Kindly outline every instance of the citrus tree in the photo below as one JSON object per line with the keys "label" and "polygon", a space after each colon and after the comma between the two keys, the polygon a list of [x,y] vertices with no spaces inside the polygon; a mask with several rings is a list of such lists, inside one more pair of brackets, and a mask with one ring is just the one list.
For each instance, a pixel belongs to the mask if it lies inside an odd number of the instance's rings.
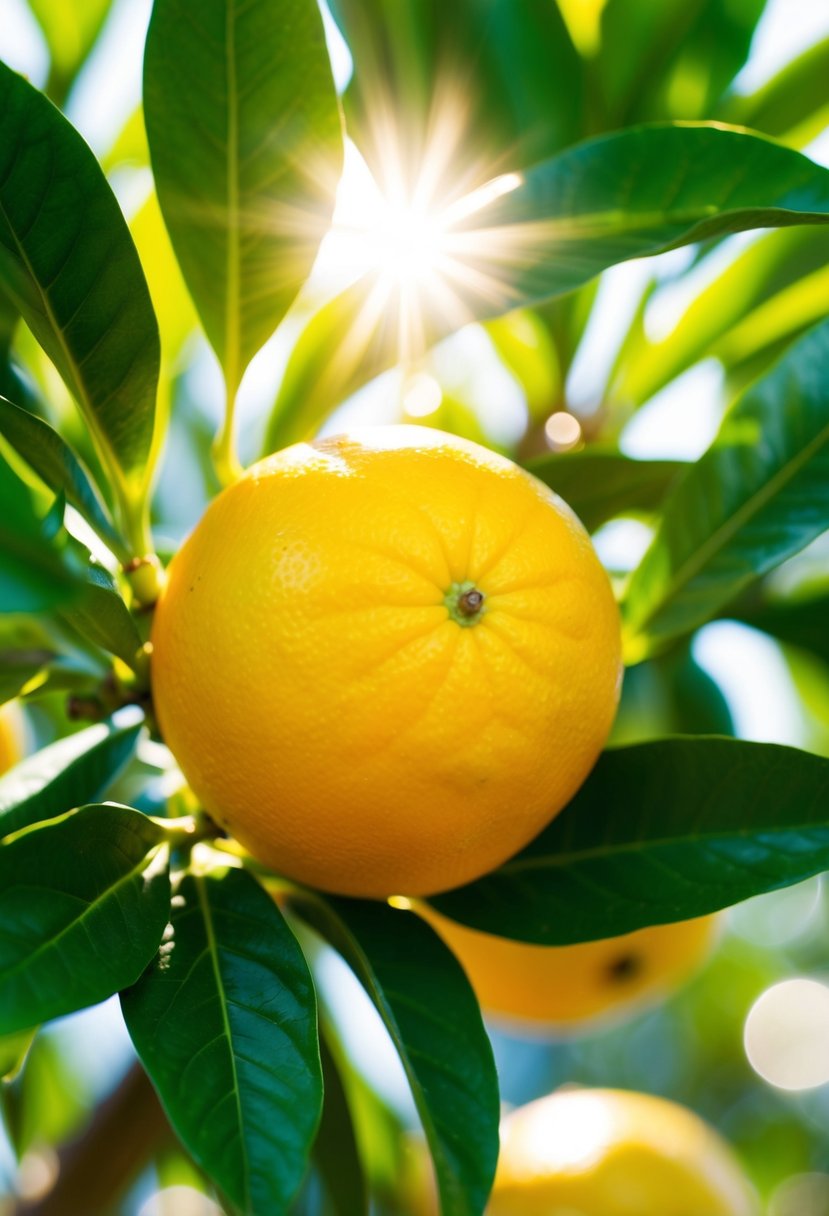
{"label": "citrus tree", "polygon": [[[21,1153],[49,1121],[32,1085],[60,1087],[60,1063],[39,1046],[43,1024],[117,995],[139,1062],[62,1159],[55,1185],[19,1211],[106,1213],[175,1131],[200,1185],[236,1213],[405,1211],[400,1129],[353,1065],[317,971],[327,945],[347,962],[378,1012],[405,1069],[434,1170],[435,1211],[470,1216],[486,1210],[498,1158],[499,1081],[479,1005],[560,1025],[611,1006],[613,995],[579,995],[585,958],[626,982],[653,952],[660,975],[705,953],[713,912],[809,878],[829,867],[829,760],[812,750],[739,740],[720,692],[690,650],[696,630],[718,617],[740,620],[826,663],[829,598],[825,574],[793,559],[826,532],[829,515],[829,323],[825,319],[829,171],[799,150],[824,127],[829,43],[814,45],[753,94],[734,86],[765,3],[537,0],[332,0],[325,25],[315,0],[154,0],[144,52],[142,104],[97,156],[65,115],[111,9],[108,0],[30,1],[50,62],[43,89],[0,64],[0,683],[12,707],[8,763],[20,756],[22,705],[32,752],[0,781],[0,1052],[7,1135]],[[698,460],[633,459],[619,440],[635,413],[690,368],[713,357],[724,371],[722,425]],[[596,341],[598,276],[620,263],[649,258],[590,404],[571,399],[575,363]],[[519,424],[508,428],[451,374],[465,342],[479,341],[521,402]],[[602,569],[587,537],[620,517],[647,522],[649,541],[630,570]],[[389,420],[430,427],[338,436],[365,387]],[[665,274],[692,285],[673,329],[653,333]],[[544,1002],[532,977],[553,947],[560,950]],[[345,214],[349,165],[372,185]],[[628,667],[615,732],[604,749],[619,696],[621,660]],[[335,87],[332,64],[348,47],[350,69]]]}

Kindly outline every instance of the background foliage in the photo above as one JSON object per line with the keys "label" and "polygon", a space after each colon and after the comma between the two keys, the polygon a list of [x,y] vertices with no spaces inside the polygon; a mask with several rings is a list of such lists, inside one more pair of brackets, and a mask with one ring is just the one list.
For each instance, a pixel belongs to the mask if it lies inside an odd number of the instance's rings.
{"label": "background foliage", "polygon": [[[494,1162],[498,1095],[513,1104],[568,1081],[647,1089],[689,1103],[730,1136],[776,1216],[820,1216],[829,1186],[826,1087],[787,1095],[754,1075],[742,1050],[743,1021],[754,999],[778,978],[826,971],[826,910],[820,877],[829,855],[829,664],[827,544],[829,467],[829,180],[825,152],[829,26],[763,70],[764,30],[780,29],[785,4],[627,0],[332,0],[324,22],[313,0],[155,0],[138,94],[148,4],[19,0],[0,46],[0,352],[0,693],[24,701],[34,757],[0,783],[0,1048],[8,1209],[15,1186],[35,1210],[143,1212],[156,1188],[185,1185],[234,1211],[283,1210],[301,1183],[293,1213],[404,1212],[411,1129],[425,1128],[446,1213],[482,1212]],[[736,905],[709,967],[665,1007],[572,1041],[542,1044],[484,1027],[458,964],[423,922],[409,912],[313,895],[282,911],[249,872],[201,845],[190,873],[177,872],[192,843],[191,804],[163,747],[145,733],[147,588],[131,559],[170,554],[237,463],[280,445],[363,419],[440,426],[501,449],[564,495],[588,526],[622,600],[628,670],[613,745],[563,816],[498,873],[433,901],[462,922],[542,944],[578,941]],[[400,203],[423,187],[424,164],[435,183],[429,202],[449,216],[450,257],[461,268],[448,295],[423,285],[413,325],[400,284],[430,249],[420,213]],[[391,289],[365,254],[366,229],[378,221],[398,277]],[[185,1155],[132,1064],[135,1048],[162,1095]],[[172,860],[176,965],[163,965]],[[60,1152],[63,1209],[42,1199]],[[792,1192],[792,1177],[812,1173],[813,1213]],[[118,991],[124,1019],[112,1003],[33,1031]],[[256,1005],[263,982],[281,995],[276,1010]],[[428,994],[438,984],[444,1008],[438,1035]],[[107,1156],[120,1135],[132,1145],[126,1162]],[[469,204],[470,193],[496,178],[504,187]],[[79,1157],[71,1141],[92,1120]]]}

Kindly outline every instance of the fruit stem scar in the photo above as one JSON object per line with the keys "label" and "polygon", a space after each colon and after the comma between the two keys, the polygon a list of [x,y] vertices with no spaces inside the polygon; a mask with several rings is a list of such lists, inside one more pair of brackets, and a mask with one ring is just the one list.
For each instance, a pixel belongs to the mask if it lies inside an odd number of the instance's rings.
{"label": "fruit stem scar", "polygon": [[485,595],[470,580],[459,583],[453,583],[444,596],[444,602],[449,612],[450,617],[458,624],[465,627],[471,626],[479,622],[485,611]]}
{"label": "fruit stem scar", "polygon": [[612,961],[608,967],[608,972],[611,979],[618,982],[625,982],[635,978],[642,972],[642,960],[635,954],[631,953],[622,955]]}

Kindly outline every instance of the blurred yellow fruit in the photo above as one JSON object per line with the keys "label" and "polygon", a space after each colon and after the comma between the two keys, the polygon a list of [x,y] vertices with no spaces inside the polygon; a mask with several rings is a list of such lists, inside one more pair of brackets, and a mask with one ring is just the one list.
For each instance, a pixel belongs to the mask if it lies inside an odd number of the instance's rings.
{"label": "blurred yellow fruit", "polygon": [[24,724],[19,706],[12,701],[0,707],[0,773],[5,772],[16,764],[24,756]]}
{"label": "blurred yellow fruit", "polygon": [[468,882],[517,852],[563,807],[587,776],[611,727],[620,685],[620,629],[610,583],[583,528],[567,506],[527,472],[482,447],[427,428],[385,427],[288,448],[255,466],[216,499],[172,563],[153,628],[153,678],[159,724],[188,781],[208,811],[259,859],[291,878],[331,891],[371,897],[432,893]]}
{"label": "blurred yellow fruit", "polygon": [[758,1216],[757,1199],[729,1145],[694,1113],[672,1102],[643,1094],[621,1090],[563,1090],[513,1111],[502,1123],[500,1158],[487,1216]]}
{"label": "blurred yellow fruit", "polygon": [[707,956],[715,934],[716,917],[712,916],[648,928],[614,938],[564,947],[548,947],[527,944],[474,931],[440,915],[426,905],[417,904],[416,909],[431,923],[462,963],[485,1013],[532,1028],[571,1031],[602,1015],[629,1010],[665,994],[689,976]]}

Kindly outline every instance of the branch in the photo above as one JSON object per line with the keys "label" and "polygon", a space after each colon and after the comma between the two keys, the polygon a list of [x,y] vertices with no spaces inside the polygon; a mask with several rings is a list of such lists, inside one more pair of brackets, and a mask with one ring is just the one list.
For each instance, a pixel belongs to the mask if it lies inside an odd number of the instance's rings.
{"label": "branch", "polygon": [[66,1216],[70,1213],[83,1213],[87,1216],[106,1216],[159,1149],[175,1139],[160,1103],[143,1069],[136,1062],[111,1095],[96,1108],[91,1120],[79,1135],[59,1151],[59,1170],[54,1185],[47,1194],[31,1202],[19,1201],[11,1216]]}

